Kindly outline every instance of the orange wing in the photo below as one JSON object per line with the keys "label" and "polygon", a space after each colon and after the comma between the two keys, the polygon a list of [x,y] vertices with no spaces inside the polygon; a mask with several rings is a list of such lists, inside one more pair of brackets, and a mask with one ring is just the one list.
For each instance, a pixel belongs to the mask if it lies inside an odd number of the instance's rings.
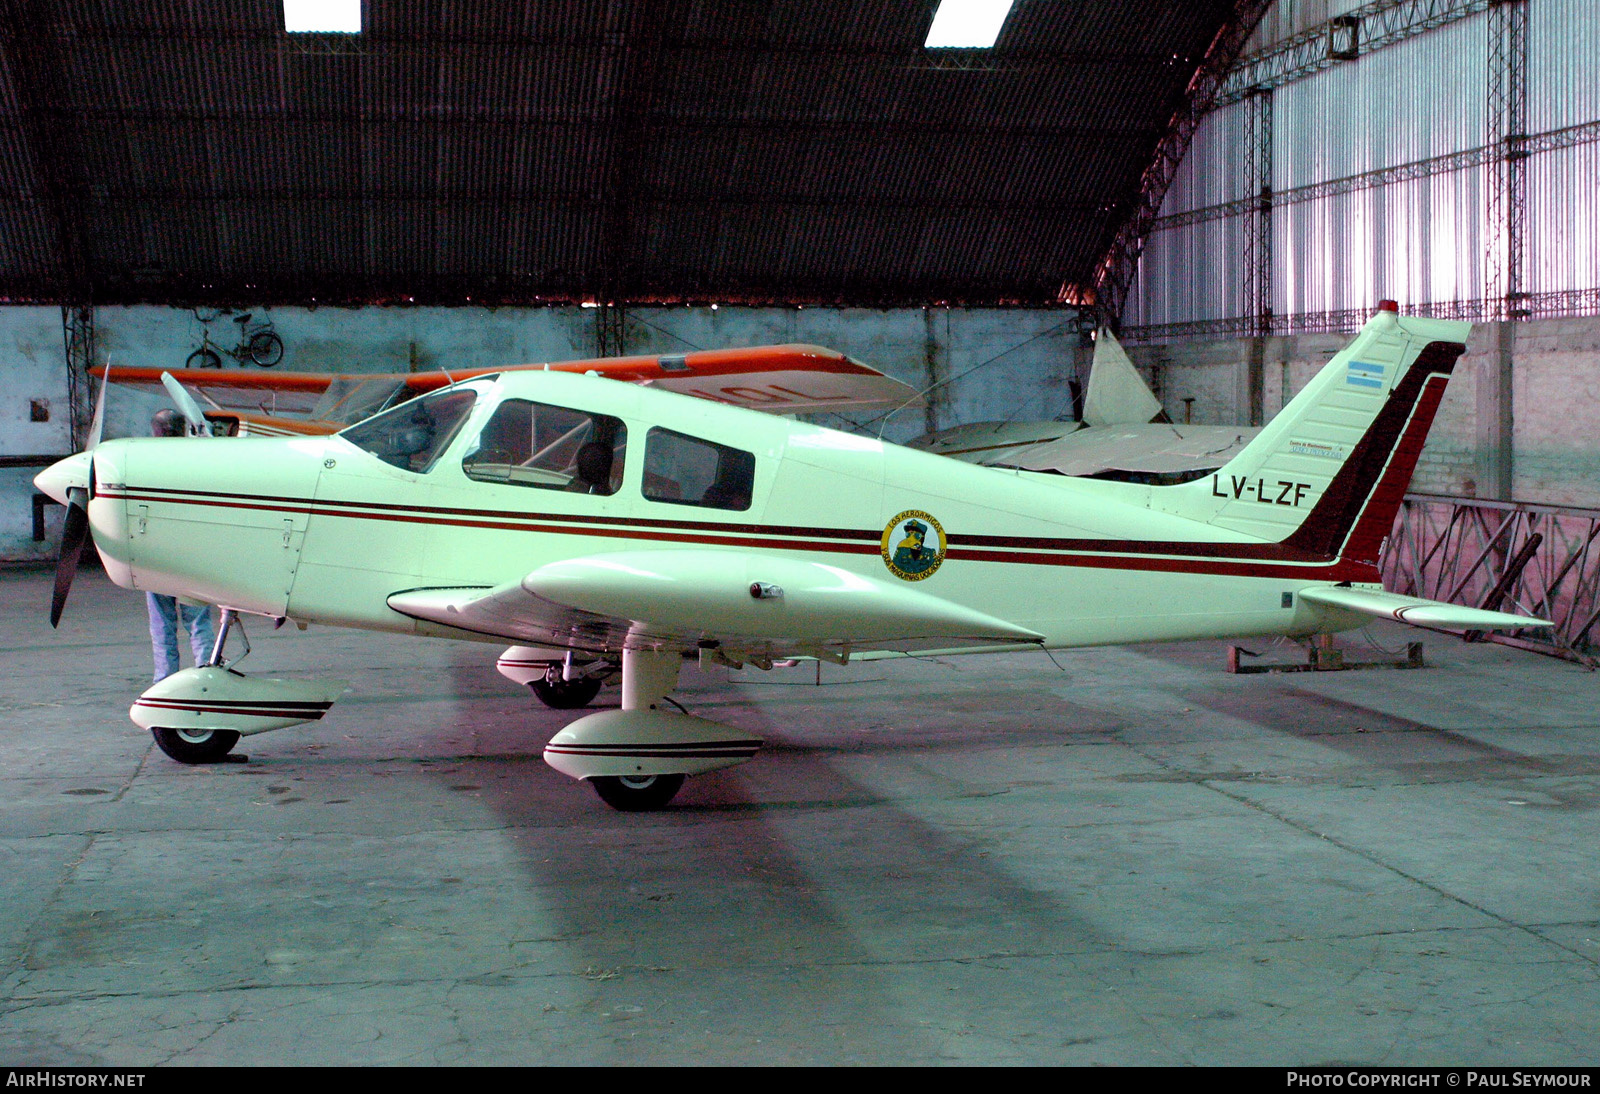
{"label": "orange wing", "polygon": [[[299,373],[252,370],[178,370],[173,374],[210,406],[207,417],[226,426],[230,433],[275,435],[329,433],[411,397],[475,376],[526,369],[589,373],[757,410],[781,414],[886,408],[921,404],[917,390],[841,353],[813,345],[789,344],[691,352],[677,355],[637,356],[420,373]],[[111,365],[104,373],[110,382],[162,394],[161,369]]]}

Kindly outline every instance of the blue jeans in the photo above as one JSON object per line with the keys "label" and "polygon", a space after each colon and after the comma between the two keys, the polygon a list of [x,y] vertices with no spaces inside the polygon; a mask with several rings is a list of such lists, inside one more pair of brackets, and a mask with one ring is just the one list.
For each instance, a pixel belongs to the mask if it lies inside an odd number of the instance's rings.
{"label": "blue jeans", "polygon": [[216,640],[209,607],[194,607],[179,604],[174,597],[147,592],[147,604],[154,659],[154,679],[158,681],[178,671],[181,666],[177,636],[177,627],[180,614],[183,626],[187,630],[196,665],[202,664],[209,658]]}

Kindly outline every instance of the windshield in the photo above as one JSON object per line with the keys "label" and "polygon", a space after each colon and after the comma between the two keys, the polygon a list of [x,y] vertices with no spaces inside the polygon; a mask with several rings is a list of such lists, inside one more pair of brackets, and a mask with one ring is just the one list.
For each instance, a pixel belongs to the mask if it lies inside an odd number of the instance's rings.
{"label": "windshield", "polygon": [[372,376],[353,375],[334,377],[308,416],[315,420],[350,423],[355,423],[382,410],[402,395],[407,378],[403,376]]}
{"label": "windshield", "polygon": [[459,429],[476,401],[477,392],[470,388],[448,388],[408,402],[344,430],[339,435],[395,467],[418,473],[428,472]]}

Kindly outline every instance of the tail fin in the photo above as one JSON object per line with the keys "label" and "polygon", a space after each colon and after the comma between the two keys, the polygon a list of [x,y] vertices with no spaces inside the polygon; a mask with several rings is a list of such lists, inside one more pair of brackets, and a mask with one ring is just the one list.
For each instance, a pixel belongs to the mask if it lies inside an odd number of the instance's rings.
{"label": "tail fin", "polygon": [[1128,356],[1108,328],[1103,327],[1097,332],[1082,420],[1090,426],[1107,426],[1149,423],[1162,411],[1162,407],[1133,365]]}
{"label": "tail fin", "polygon": [[1372,319],[1239,454],[1212,476],[1170,489],[1168,509],[1212,525],[1278,544],[1285,557],[1375,563],[1384,538],[1388,535],[1457,358],[1463,353],[1471,323],[1397,316],[1397,306],[1386,300]]}

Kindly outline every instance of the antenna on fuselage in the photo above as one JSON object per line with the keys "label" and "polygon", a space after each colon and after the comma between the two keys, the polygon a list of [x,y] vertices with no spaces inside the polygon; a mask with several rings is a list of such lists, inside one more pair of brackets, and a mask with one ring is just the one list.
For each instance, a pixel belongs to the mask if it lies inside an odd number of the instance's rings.
{"label": "antenna on fuselage", "polygon": [[1079,316],[1075,313],[1074,317],[1038,333],[957,374],[940,379],[917,393],[883,416],[880,420],[878,439],[881,441],[889,420],[896,414],[910,406],[916,404],[937,388],[963,378],[1040,339],[1052,334],[1078,321]]}

